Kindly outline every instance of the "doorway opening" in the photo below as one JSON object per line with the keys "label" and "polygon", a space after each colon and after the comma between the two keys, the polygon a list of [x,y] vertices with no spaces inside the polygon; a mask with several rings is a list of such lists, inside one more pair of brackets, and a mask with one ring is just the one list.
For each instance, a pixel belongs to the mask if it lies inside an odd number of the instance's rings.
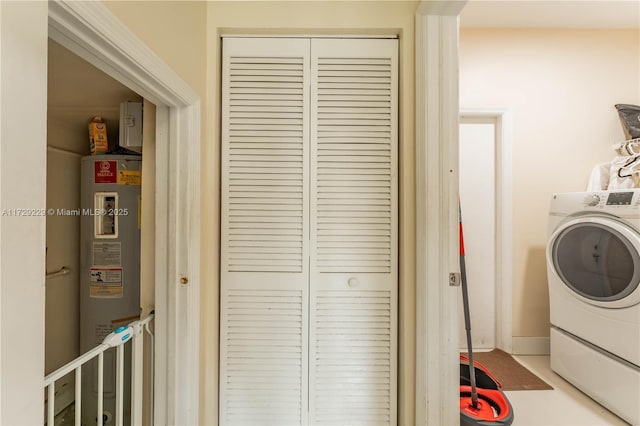
{"label": "doorway opening", "polygon": [[[136,93],[49,38],[48,49],[47,161],[47,210],[46,223],[47,267],[45,307],[45,374],[49,374],[101,343],[103,338],[113,330],[148,315],[154,308],[153,251],[154,216],[152,207],[155,203],[154,192],[155,106]],[[56,381],[55,412],[61,425],[74,418],[75,376],[71,373]],[[107,403],[104,410],[112,415],[115,350],[110,350],[105,357],[105,386]],[[105,147],[96,146],[96,155],[91,155],[88,126],[90,120],[100,120],[93,125],[99,128]],[[110,203],[119,201],[113,212],[105,213],[92,200],[94,194],[112,191],[112,195],[102,200]],[[83,377],[83,411],[89,418],[89,382],[94,378],[87,369]],[[95,237],[92,231],[94,221],[109,222],[111,235]],[[121,117],[121,103],[126,103],[137,111],[125,111],[126,117]],[[97,170],[97,165],[117,165],[118,170]],[[110,255],[100,255],[101,250],[109,248]],[[119,138],[120,131],[131,136]]]}
{"label": "doorway opening", "polygon": [[[512,273],[511,154],[510,114],[508,110],[460,109],[460,146],[459,150],[460,172],[460,193],[465,241],[469,295],[471,306],[471,323],[474,348],[481,350],[500,349],[508,353],[512,353]],[[466,348],[464,323],[460,320],[460,349]]]}
{"label": "doorway opening", "polygon": [[173,70],[100,2],[57,1],[48,3],[48,34],[50,38],[156,105],[155,124],[156,145],[155,154],[155,202],[151,207],[155,213],[153,259],[155,290],[155,314],[154,399],[154,422],[160,424],[198,424],[199,386],[200,244],[200,214],[199,191],[200,169],[200,97]]}

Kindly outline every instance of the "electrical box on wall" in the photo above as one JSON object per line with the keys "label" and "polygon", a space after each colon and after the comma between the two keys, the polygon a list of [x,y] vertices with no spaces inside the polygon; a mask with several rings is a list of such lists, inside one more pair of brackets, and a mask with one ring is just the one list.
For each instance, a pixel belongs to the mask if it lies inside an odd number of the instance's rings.
{"label": "electrical box on wall", "polygon": [[138,152],[142,152],[142,103],[138,102],[127,101],[120,104],[119,138],[119,146]]}

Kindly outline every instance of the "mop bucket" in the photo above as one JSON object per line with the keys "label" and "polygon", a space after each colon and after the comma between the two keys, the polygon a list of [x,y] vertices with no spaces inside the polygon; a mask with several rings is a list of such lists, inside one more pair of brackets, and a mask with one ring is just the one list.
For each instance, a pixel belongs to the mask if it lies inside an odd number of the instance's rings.
{"label": "mop bucket", "polygon": [[469,360],[465,355],[460,355],[460,426],[507,426],[513,424],[514,416],[512,407],[502,390],[502,385],[490,372],[485,366],[478,362],[474,361],[474,369],[476,378],[477,394],[478,399],[476,408],[473,407],[471,396],[471,386]]}

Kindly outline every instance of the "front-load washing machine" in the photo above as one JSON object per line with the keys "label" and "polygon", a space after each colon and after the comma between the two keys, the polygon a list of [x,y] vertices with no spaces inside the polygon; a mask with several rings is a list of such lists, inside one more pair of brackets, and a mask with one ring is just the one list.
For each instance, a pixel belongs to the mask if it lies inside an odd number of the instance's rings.
{"label": "front-load washing machine", "polygon": [[555,194],[551,202],[548,231],[547,260],[551,331],[551,368],[581,390],[631,424],[640,424],[640,319],[640,190],[623,190]]}

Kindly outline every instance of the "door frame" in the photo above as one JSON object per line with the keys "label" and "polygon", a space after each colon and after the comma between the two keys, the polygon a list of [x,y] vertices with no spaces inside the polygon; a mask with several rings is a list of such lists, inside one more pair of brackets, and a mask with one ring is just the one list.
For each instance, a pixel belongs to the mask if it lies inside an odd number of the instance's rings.
{"label": "door frame", "polygon": [[495,181],[495,222],[496,240],[495,267],[497,284],[495,305],[496,311],[496,322],[495,327],[496,347],[508,353],[513,353],[512,334],[512,286],[513,278],[512,267],[513,263],[512,248],[512,154],[511,113],[508,109],[460,108],[460,124],[470,123],[493,124],[495,129],[494,141]]}
{"label": "door frame", "polygon": [[416,353],[415,424],[422,426],[434,424],[459,424],[459,379],[458,306],[460,275],[458,222],[458,133],[459,129],[458,82],[458,59],[459,15],[467,1],[436,1],[422,0],[416,10],[415,29],[415,102],[416,237]]}
{"label": "door frame", "polygon": [[156,150],[155,311],[155,324],[154,419],[157,424],[199,424],[200,282],[200,196],[199,192],[201,131],[200,118],[200,97],[178,75],[100,2],[78,2],[70,0],[57,0],[48,2],[48,36],[156,105]]}

